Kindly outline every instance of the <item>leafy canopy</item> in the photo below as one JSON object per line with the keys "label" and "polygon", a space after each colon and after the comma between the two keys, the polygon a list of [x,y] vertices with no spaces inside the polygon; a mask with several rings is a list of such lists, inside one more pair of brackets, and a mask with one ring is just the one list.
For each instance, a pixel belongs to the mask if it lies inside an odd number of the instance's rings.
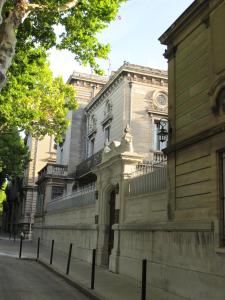
{"label": "leafy canopy", "polygon": [[[116,18],[120,4],[128,0],[42,0],[34,0],[26,1],[30,3],[30,11],[28,15],[20,26],[17,35],[17,40],[26,42],[28,41],[35,45],[39,44],[46,49],[49,49],[55,45],[58,49],[68,49],[75,55],[75,59],[85,65],[89,63],[92,68],[98,73],[102,73],[98,64],[95,58],[101,58],[105,59],[110,49],[109,45],[105,45],[99,42],[96,36],[100,31],[107,27],[110,22]],[[10,0],[6,2],[4,10],[9,11],[14,9],[16,3],[21,1]],[[62,25],[65,30],[60,36],[60,39],[57,39],[54,29],[56,25]]]}
{"label": "leafy canopy", "polygon": [[7,132],[16,127],[21,129],[34,136],[41,137],[47,134],[55,136],[60,141],[62,133],[66,130],[68,124],[66,118],[67,113],[71,109],[76,109],[77,105],[75,98],[75,93],[74,88],[70,85],[64,84],[62,78],[53,78],[52,73],[50,70],[45,50],[40,47],[36,49],[27,45],[22,47],[22,44],[19,44],[14,61],[8,73],[8,80],[6,85],[0,95],[0,132]]}
{"label": "leafy canopy", "polygon": [[11,179],[15,177],[23,174],[23,171],[28,161],[28,150],[24,143],[23,139],[20,136],[16,128],[11,128],[10,133],[0,133],[0,190],[4,184],[6,179]]}
{"label": "leafy canopy", "polygon": [[7,185],[6,181],[5,181],[0,190],[0,215],[2,214],[3,210],[3,203],[6,199],[5,188],[6,190]]}

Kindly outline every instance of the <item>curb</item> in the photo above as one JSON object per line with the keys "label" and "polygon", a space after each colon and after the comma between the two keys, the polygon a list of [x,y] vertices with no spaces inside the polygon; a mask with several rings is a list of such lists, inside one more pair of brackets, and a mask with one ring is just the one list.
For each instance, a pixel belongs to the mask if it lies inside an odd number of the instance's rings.
{"label": "curb", "polygon": [[35,261],[43,266],[47,269],[52,272],[56,275],[62,279],[71,286],[75,288],[87,296],[91,299],[96,300],[108,300],[108,299],[104,297],[99,295],[98,293],[91,289],[78,282],[75,282],[70,276],[66,275],[57,269],[52,266],[49,265],[42,260],[30,259]]}

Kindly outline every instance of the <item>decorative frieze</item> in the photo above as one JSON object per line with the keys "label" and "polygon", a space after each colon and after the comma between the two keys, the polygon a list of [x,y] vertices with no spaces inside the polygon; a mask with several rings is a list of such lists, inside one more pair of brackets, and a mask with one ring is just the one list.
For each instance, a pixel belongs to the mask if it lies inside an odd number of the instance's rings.
{"label": "decorative frieze", "polygon": [[138,66],[125,63],[111,78],[102,90],[98,94],[97,96],[93,98],[91,102],[87,105],[86,110],[90,113],[95,110],[96,107],[103,101],[111,95],[112,91],[114,92],[117,87],[125,80],[136,82],[141,82],[150,84],[158,86],[167,86],[168,81],[167,78],[167,72],[162,70],[153,69],[151,68]]}

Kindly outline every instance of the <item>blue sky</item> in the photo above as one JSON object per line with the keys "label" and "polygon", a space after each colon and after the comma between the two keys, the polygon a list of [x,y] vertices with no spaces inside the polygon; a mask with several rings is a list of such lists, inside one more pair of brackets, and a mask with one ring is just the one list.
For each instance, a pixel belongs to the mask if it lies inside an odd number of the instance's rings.
{"label": "blue sky", "polygon": [[[130,0],[122,6],[119,12],[119,16],[115,21],[110,24],[108,28],[99,35],[99,39],[105,43],[111,43],[111,51],[109,55],[109,60],[100,62],[101,66],[105,71],[107,76],[111,71],[116,70],[126,61],[131,63],[138,64],[155,68],[167,69],[167,61],[162,57],[165,47],[161,45],[157,38],[166,30],[193,1],[194,0]],[[55,76],[62,75],[65,81],[73,71],[84,72],[91,72],[90,68],[84,68],[74,61],[73,55],[66,51],[58,51],[54,49],[50,53],[50,62],[52,71]]]}

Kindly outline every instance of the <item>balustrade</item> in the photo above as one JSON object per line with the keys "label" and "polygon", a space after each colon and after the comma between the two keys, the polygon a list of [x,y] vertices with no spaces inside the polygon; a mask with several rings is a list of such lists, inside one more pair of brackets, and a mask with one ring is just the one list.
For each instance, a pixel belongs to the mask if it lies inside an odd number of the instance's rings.
{"label": "balustrade", "polygon": [[62,176],[64,177],[68,175],[68,171],[67,173],[68,167],[65,165],[51,164],[47,164],[45,167],[38,172],[38,180],[45,176],[53,175],[54,176]]}

